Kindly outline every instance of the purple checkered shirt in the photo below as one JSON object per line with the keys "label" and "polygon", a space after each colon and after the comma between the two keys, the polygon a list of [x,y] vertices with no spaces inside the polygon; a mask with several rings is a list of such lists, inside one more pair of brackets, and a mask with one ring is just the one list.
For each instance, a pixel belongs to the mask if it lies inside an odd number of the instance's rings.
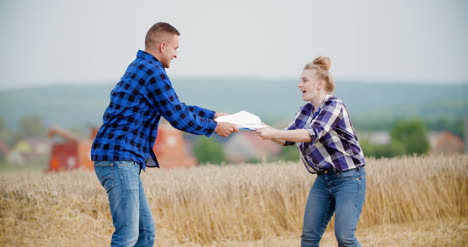
{"label": "purple checkered shirt", "polygon": [[296,144],[299,149],[301,158],[307,170],[311,173],[316,173],[320,171],[334,169],[338,171],[344,171],[365,165],[364,156],[351,122],[347,109],[341,100],[336,97],[328,94],[316,112],[311,102],[301,107],[297,113],[294,120],[286,130],[304,129],[308,131],[311,138],[311,142],[301,142],[296,143],[287,141],[284,145],[291,145]]}

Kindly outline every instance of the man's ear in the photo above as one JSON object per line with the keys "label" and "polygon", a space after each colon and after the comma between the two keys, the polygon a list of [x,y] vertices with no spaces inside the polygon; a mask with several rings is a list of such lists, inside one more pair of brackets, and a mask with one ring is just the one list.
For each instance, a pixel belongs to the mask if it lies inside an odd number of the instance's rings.
{"label": "man's ear", "polygon": [[167,43],[166,42],[162,42],[160,43],[158,48],[161,53],[164,51],[167,45]]}

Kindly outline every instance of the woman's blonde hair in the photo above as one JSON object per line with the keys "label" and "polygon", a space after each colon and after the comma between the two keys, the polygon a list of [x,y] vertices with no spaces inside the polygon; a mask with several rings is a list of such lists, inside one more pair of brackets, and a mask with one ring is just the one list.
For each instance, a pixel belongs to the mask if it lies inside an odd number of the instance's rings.
{"label": "woman's blonde hair", "polygon": [[326,83],[325,88],[328,93],[329,93],[333,92],[335,88],[335,84],[329,70],[331,66],[331,62],[330,58],[323,56],[319,56],[310,63],[306,64],[304,68],[304,70],[314,70],[319,79],[323,79]]}

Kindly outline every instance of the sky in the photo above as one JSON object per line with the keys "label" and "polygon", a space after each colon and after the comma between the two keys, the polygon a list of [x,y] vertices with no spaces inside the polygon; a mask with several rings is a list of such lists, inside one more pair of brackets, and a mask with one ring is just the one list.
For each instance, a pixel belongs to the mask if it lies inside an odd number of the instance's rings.
{"label": "sky", "polygon": [[375,81],[454,83],[468,83],[468,1],[412,0],[357,0],[353,1],[341,0],[324,1],[312,0],[299,1],[251,0],[224,1],[220,0],[175,0],[171,1],[83,0],[78,1],[54,0],[1,0],[0,5],[1,50],[0,89],[32,87],[55,84],[79,84],[118,81],[139,49],[144,49],[144,38],[147,31],[154,23],[161,21],[169,22],[181,32],[179,55],[167,72],[171,78],[226,78],[297,79],[305,64],[322,55],[330,57],[332,62],[331,73],[337,79]]}

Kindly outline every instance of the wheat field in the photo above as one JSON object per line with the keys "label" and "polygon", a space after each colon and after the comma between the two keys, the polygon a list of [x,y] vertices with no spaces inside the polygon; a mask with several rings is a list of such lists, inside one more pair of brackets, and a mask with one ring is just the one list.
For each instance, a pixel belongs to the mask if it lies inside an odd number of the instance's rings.
{"label": "wheat field", "polygon": [[[157,226],[156,246],[168,247],[179,246],[237,246],[244,247],[251,246],[280,247],[299,246],[303,212],[306,199],[315,175],[308,174],[302,164],[277,162],[270,164],[253,164],[218,166],[212,165],[173,170],[151,169],[141,175]],[[367,159],[367,189],[366,200],[357,231],[358,238],[363,246],[468,246],[468,156],[464,155],[444,156],[405,157],[389,159]],[[113,229],[106,194],[93,172],[76,171],[57,173],[0,173],[0,246],[108,246]],[[338,246],[330,226],[322,239],[321,246]]]}

